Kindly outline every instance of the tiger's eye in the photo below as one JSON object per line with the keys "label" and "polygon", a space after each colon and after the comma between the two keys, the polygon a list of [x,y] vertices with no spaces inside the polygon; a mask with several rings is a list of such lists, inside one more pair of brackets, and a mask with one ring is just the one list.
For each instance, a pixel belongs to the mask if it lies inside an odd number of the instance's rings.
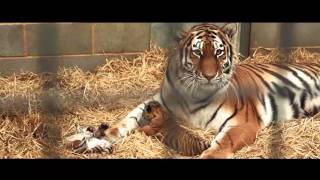
{"label": "tiger's eye", "polygon": [[148,105],[146,108],[146,110],[149,114],[150,113],[152,109],[151,110],[151,106]]}
{"label": "tiger's eye", "polygon": [[186,64],[188,68],[192,68],[193,64],[191,62],[187,62],[187,64]]}
{"label": "tiger's eye", "polygon": [[221,55],[223,51],[219,49],[216,50],[216,55]]}
{"label": "tiger's eye", "polygon": [[200,49],[197,49],[193,51],[194,54],[198,56],[202,55],[201,54],[201,53]]}

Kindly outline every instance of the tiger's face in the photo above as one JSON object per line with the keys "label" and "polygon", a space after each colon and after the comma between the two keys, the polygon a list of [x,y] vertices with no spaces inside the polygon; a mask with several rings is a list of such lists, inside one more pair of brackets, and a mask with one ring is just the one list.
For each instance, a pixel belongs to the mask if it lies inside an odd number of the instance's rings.
{"label": "tiger's face", "polygon": [[233,70],[233,55],[231,41],[236,31],[236,24],[228,24],[220,28],[212,24],[203,24],[195,26],[188,32],[183,35],[183,39],[179,42],[180,60],[180,73],[179,78],[186,89],[190,89],[192,91],[197,88],[214,89],[220,88],[226,85],[231,77]]}

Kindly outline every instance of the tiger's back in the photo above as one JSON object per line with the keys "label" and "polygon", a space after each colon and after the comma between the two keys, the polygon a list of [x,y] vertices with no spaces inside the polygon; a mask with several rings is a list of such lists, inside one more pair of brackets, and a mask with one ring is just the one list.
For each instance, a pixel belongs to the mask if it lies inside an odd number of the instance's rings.
{"label": "tiger's back", "polygon": [[303,118],[312,116],[319,112],[320,108],[320,65],[311,63],[309,64],[301,63],[283,64],[280,63],[276,64],[246,64],[238,65],[238,70],[235,71],[232,84],[236,85],[241,93],[244,88],[244,95],[239,95],[254,104],[258,115],[261,119],[264,126],[268,125],[272,122]]}

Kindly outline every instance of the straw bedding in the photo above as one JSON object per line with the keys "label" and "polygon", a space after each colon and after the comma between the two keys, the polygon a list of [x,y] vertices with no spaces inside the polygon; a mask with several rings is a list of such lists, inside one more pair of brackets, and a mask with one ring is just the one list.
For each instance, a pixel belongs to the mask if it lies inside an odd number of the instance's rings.
{"label": "straw bedding", "polygon": [[[124,117],[128,112],[145,99],[149,97],[159,89],[165,68],[166,60],[164,51],[157,47],[153,46],[150,50],[140,54],[137,58],[129,60],[125,58],[106,59],[106,63],[98,68],[93,72],[85,72],[77,68],[60,69],[56,76],[49,74],[36,74],[29,72],[21,72],[8,77],[0,76],[0,158],[7,158],[167,158],[178,157],[174,152],[168,149],[156,138],[148,137],[141,133],[137,132],[127,137],[117,144],[112,154],[97,153],[87,154],[78,154],[66,149],[64,139],[75,132],[77,126],[97,126],[102,122],[107,122],[112,126]],[[320,152],[320,117],[299,120],[277,124],[263,130],[259,135],[255,144],[244,148],[237,153],[235,158],[320,158]],[[260,48],[252,56],[240,62],[243,63],[272,62],[278,61],[303,62],[319,62],[320,54],[311,53],[303,49],[296,49],[286,58],[279,51]],[[209,139],[214,137],[214,132],[205,132],[199,129],[191,129],[201,136]]]}

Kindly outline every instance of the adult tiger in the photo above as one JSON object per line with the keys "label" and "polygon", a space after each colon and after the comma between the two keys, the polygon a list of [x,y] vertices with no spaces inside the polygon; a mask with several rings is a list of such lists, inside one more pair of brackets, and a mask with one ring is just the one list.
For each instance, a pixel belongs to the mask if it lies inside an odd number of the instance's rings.
{"label": "adult tiger", "polygon": [[170,56],[164,80],[159,93],[152,98],[141,104],[127,115],[117,126],[107,130],[105,139],[109,142],[114,143],[137,128],[146,102],[153,100],[157,101],[171,113],[195,126],[205,129],[218,129],[218,135],[213,139],[209,148],[202,152],[200,158],[231,158],[235,152],[244,146],[254,143],[258,131],[267,126],[272,122],[301,118],[314,115],[319,111],[320,103],[320,65],[316,64],[234,64],[235,58],[231,42],[236,30],[236,24],[228,24],[220,28],[212,24],[202,24],[193,27],[184,34],[175,52]]}

